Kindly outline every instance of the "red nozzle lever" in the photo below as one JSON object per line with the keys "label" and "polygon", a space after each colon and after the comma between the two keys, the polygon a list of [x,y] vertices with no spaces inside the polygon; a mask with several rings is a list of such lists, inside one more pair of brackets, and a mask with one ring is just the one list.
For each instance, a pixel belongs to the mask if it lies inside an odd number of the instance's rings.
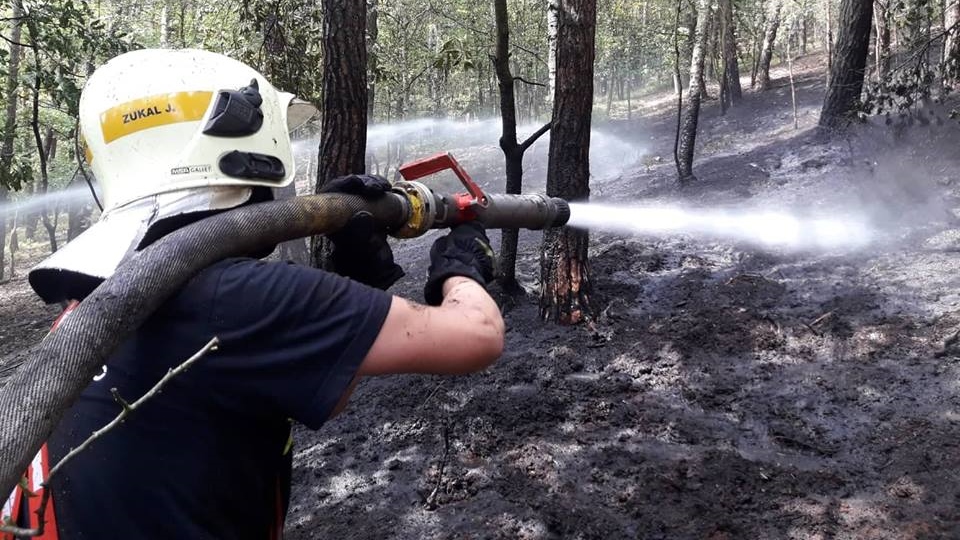
{"label": "red nozzle lever", "polygon": [[405,180],[413,180],[427,176],[446,169],[451,169],[469,193],[455,194],[458,210],[462,212],[467,211],[474,205],[484,208],[488,207],[488,199],[479,187],[450,153],[440,153],[402,165],[398,170]]}

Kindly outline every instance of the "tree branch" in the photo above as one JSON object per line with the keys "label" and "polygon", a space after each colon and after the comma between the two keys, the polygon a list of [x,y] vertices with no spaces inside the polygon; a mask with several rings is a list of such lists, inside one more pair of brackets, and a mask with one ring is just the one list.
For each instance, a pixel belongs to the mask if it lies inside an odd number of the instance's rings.
{"label": "tree branch", "polygon": [[121,412],[110,422],[103,427],[95,431],[81,444],[69,452],[52,468],[41,486],[42,492],[42,498],[37,514],[39,526],[35,529],[29,529],[7,525],[0,525],[0,533],[7,533],[17,536],[38,536],[43,535],[45,511],[50,495],[49,485],[51,480],[62,467],[74,457],[88,448],[93,443],[121,423],[144,403],[158,394],[169,381],[186,371],[196,362],[212,351],[216,350],[220,342],[218,337],[214,336],[211,340],[192,356],[178,366],[170,369],[152,388],[132,404],[128,403],[121,397],[115,388],[111,388],[111,392],[122,408]]}
{"label": "tree branch", "polygon": [[12,45],[33,49],[36,47],[33,45],[24,43],[13,40],[9,38],[2,34],[0,34],[0,39]]}
{"label": "tree branch", "polygon": [[545,84],[527,80],[524,78],[520,76],[514,76],[513,79],[515,81],[519,81],[529,85],[534,86],[546,87],[546,85]]}
{"label": "tree branch", "polygon": [[523,152],[552,127],[552,122],[548,122],[527,138],[524,142],[519,145],[520,151]]}
{"label": "tree branch", "polygon": [[549,64],[541,58],[536,52],[529,49],[521,45],[515,44],[511,44],[512,47],[520,50],[529,54],[535,58],[539,62],[545,66]]}

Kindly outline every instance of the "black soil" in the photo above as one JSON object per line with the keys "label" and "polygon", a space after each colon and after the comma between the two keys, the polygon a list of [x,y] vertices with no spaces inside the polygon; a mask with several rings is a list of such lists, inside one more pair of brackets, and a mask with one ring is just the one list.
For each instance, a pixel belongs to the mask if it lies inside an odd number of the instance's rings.
{"label": "black soil", "polygon": [[[771,250],[718,239],[625,237],[599,232],[590,240],[596,322],[570,329],[539,321],[535,297],[502,301],[508,328],[506,350],[498,365],[467,377],[399,376],[367,380],[358,388],[347,411],[315,433],[299,427],[287,538],[645,538],[649,539],[822,538],[960,538],[960,228],[952,210],[960,206],[959,129],[938,111],[866,123],[847,138],[826,140],[812,131],[824,90],[818,57],[797,65],[798,129],[794,129],[789,87],[783,74],[766,94],[746,93],[743,104],[721,117],[714,101],[703,112],[694,184],[677,187],[672,162],[672,112],[663,109],[601,128],[644,143],[644,162],[615,176],[593,179],[593,200],[678,202],[692,206],[772,206],[866,215],[879,227],[873,245],[856,251]],[[0,357],[13,354],[40,338],[53,313],[40,307],[20,277],[0,286]],[[396,292],[419,299],[430,238],[397,244],[398,257],[409,273]],[[520,262],[521,282],[536,287],[538,234],[526,233]]]}

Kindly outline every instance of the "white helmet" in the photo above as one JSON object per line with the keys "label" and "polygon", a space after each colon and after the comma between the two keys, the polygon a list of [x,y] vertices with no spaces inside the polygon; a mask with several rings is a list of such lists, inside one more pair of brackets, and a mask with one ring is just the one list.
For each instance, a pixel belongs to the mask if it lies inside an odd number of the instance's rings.
{"label": "white helmet", "polygon": [[189,188],[227,185],[280,187],[289,184],[293,179],[294,165],[287,127],[286,110],[292,95],[282,95],[254,69],[227,57],[202,50],[154,50],[133,51],[114,58],[93,73],[83,90],[79,107],[81,132],[87,147],[87,157],[103,192],[106,211],[150,195]]}
{"label": "white helmet", "polygon": [[99,222],[32,270],[28,279],[37,293],[48,302],[82,297],[101,281],[110,276],[123,259],[171,227],[157,227],[158,222],[186,214],[231,208],[249,201],[255,186],[280,187],[291,184],[295,170],[288,130],[287,109],[293,102],[293,95],[279,92],[256,70],[225,56],[205,51],[148,49],[125,53],[107,62],[91,75],[82,92],[79,109],[81,131],[87,157],[101,189],[105,209]]}

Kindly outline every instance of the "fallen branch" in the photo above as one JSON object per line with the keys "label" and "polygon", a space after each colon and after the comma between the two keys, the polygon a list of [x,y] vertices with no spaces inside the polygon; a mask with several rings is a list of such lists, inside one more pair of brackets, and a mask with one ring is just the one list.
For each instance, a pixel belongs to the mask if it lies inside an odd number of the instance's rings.
{"label": "fallen branch", "polygon": [[813,321],[808,324],[809,327],[815,327],[829,318],[834,315],[835,311],[836,310],[832,310],[818,317]]}
{"label": "fallen branch", "polygon": [[449,430],[446,416],[445,414],[442,428],[442,432],[444,443],[444,450],[439,467],[438,475],[436,485],[426,500],[425,504],[428,509],[432,510],[436,508],[436,498],[438,495],[443,479],[444,470],[448,459],[449,451]]}
{"label": "fallen branch", "polygon": [[111,388],[111,392],[122,408],[121,412],[110,422],[103,427],[95,431],[82,443],[74,448],[57,463],[51,470],[41,486],[43,492],[40,506],[37,512],[39,526],[35,529],[29,529],[8,525],[0,525],[0,533],[8,533],[17,536],[28,536],[32,537],[42,535],[45,522],[45,512],[51,491],[48,487],[51,480],[62,467],[74,457],[88,448],[95,441],[124,421],[127,417],[145,402],[158,394],[169,381],[186,371],[197,361],[210,352],[216,350],[219,344],[219,338],[215,336],[195,354],[175,368],[171,368],[152,388],[132,404],[125,401],[119,394],[116,388]]}

